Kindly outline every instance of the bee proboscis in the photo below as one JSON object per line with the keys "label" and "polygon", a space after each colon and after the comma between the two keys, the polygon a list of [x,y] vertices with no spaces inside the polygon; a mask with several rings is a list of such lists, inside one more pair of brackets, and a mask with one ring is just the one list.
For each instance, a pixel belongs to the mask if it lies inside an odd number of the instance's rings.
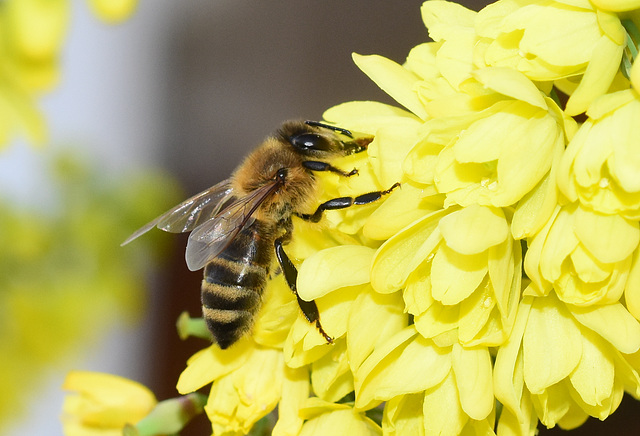
{"label": "bee proboscis", "polygon": [[374,202],[397,187],[399,183],[384,191],[374,191],[355,197],[340,197],[323,202],[310,214],[322,188],[313,172],[328,171],[348,178],[357,174],[357,169],[346,172],[329,164],[332,159],[363,151],[374,138],[370,135],[353,133],[345,129],[313,121],[289,121],[248,155],[231,177],[186,200],[133,233],[122,245],[128,243],[155,227],[171,233],[190,232],[185,256],[188,268],[193,271],[205,268],[201,291],[203,316],[216,343],[225,350],[252,328],[253,320],[261,305],[263,292],[271,270],[274,256],[306,319],[315,326],[329,344],[333,339],[323,330],[316,302],[302,300],[298,295],[296,287],[297,270],[283,248],[292,239],[292,215],[313,222],[319,222],[325,210],[340,209]]}

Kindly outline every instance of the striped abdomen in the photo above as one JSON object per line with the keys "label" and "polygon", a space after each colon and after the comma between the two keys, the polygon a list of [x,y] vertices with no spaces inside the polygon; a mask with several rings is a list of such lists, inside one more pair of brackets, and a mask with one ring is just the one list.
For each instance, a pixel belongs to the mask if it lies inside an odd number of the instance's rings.
{"label": "striped abdomen", "polygon": [[260,308],[262,296],[273,254],[273,241],[269,236],[272,232],[266,231],[262,222],[256,220],[253,224],[241,231],[231,242],[228,247],[206,266],[201,290],[203,315],[208,326],[220,348],[225,349],[234,343],[251,328],[255,315]]}

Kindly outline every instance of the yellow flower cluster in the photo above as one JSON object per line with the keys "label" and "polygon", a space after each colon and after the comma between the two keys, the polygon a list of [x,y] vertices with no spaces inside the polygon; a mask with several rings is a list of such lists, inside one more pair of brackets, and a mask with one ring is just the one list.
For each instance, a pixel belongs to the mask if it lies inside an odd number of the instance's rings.
{"label": "yellow flower cluster", "polygon": [[[355,195],[402,184],[381,202],[327,213],[321,227],[294,218],[294,238],[287,251],[299,263],[298,292],[304,300],[316,300],[324,329],[335,341],[331,345],[301,316],[297,302],[280,274],[269,282],[253,332],[225,351],[213,344],[193,355],[176,386],[182,395],[212,384],[205,408],[215,435],[246,435],[257,421],[279,408],[273,435],[534,435],[539,422],[548,427],[577,428],[590,416],[604,419],[616,410],[625,392],[640,399],[640,106],[640,67],[636,66],[639,0],[500,0],[476,12],[446,1],[425,2],[421,14],[433,41],[413,47],[403,65],[379,56],[353,56],[357,65],[404,109],[370,101],[344,103],[323,114],[328,122],[376,137],[365,152],[344,158],[339,166],[359,169],[359,176],[345,179],[335,174],[323,174],[324,198]],[[179,323],[182,335],[202,335],[202,323],[183,317]],[[111,424],[120,411],[109,407],[97,424]],[[71,419],[84,416],[70,407]]]}
{"label": "yellow flower cluster", "polygon": [[[500,0],[476,12],[446,1],[425,2],[421,14],[433,41],[413,47],[403,65],[379,56],[353,56],[357,65],[405,109],[374,102],[349,102],[327,110],[323,118],[342,127],[376,135],[365,156],[345,157],[344,168],[358,167],[360,176],[340,180],[335,174],[324,177],[327,198],[384,189],[399,181],[403,185],[378,204],[326,213],[326,225],[319,229],[298,220],[290,253],[299,260],[298,292],[304,300],[316,299],[325,331],[336,340],[331,346],[301,316],[281,276],[270,283],[265,304],[252,335],[225,352],[212,345],[192,357],[177,386],[185,394],[213,382],[206,410],[216,435],[243,434],[278,404],[279,417],[273,435],[534,434],[539,421],[548,427],[576,428],[590,416],[604,419],[616,410],[625,392],[640,399],[640,266],[638,246],[640,226],[640,67],[631,66],[638,48],[626,28],[639,26],[638,1]],[[381,422],[368,418],[383,406]]]}
{"label": "yellow flower cluster", "polygon": [[[43,143],[47,136],[45,122],[36,106],[35,99],[43,92],[49,90],[57,84],[60,75],[59,66],[59,59],[71,15],[71,0],[3,0],[0,9],[0,99],[0,145],[5,144],[17,134],[26,133],[33,143]],[[134,11],[138,0],[89,0],[91,7],[97,15],[107,22],[117,22],[126,18]]]}

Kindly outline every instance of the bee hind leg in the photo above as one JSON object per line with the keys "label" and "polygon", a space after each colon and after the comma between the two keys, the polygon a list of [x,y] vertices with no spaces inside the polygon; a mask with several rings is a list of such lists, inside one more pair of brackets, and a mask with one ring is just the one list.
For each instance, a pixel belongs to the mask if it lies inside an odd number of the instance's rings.
{"label": "bee hind leg", "polygon": [[297,287],[296,283],[298,272],[295,266],[291,261],[285,251],[283,245],[287,243],[291,238],[291,232],[289,229],[284,235],[278,238],[274,242],[276,257],[289,287],[296,296],[298,304],[308,322],[315,325],[319,332],[325,339],[329,343],[333,343],[333,339],[324,330],[320,322],[320,315],[315,301],[306,301],[301,299],[297,292]]}

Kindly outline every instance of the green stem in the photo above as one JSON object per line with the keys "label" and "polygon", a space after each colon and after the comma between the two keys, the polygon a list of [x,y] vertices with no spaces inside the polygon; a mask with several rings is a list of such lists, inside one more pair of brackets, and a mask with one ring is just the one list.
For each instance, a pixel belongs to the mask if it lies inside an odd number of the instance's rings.
{"label": "green stem", "polygon": [[640,31],[636,25],[632,20],[622,20],[621,23],[626,31],[626,46],[623,53],[622,62],[622,74],[629,80],[631,67],[638,54],[638,45],[640,42]]}

